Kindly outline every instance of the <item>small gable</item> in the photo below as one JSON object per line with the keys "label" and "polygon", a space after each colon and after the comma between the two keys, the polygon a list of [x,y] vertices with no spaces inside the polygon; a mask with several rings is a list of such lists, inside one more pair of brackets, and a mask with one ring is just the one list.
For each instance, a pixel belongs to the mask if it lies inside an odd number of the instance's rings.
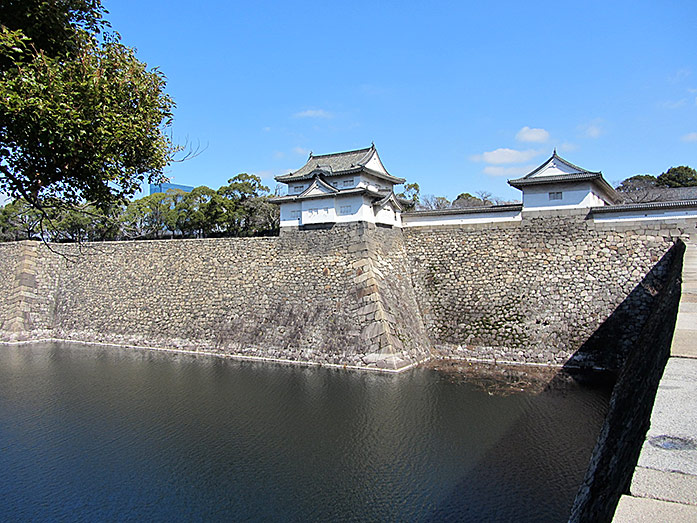
{"label": "small gable", "polygon": [[307,189],[299,195],[300,197],[320,195],[332,195],[338,192],[338,190],[320,178],[316,177]]}
{"label": "small gable", "polygon": [[555,155],[536,171],[530,175],[530,178],[553,176],[558,176],[572,174],[579,174],[587,172],[576,167],[562,160],[562,159]]}
{"label": "small gable", "polygon": [[389,192],[386,196],[379,200],[373,203],[373,208],[376,213],[383,209],[390,209],[396,212],[399,212],[403,210],[403,207],[398,200],[393,192]]}
{"label": "small gable", "polygon": [[362,166],[366,167],[366,168],[376,172],[384,174],[389,175],[386,169],[382,163],[380,159],[376,149],[372,148],[372,153]]}

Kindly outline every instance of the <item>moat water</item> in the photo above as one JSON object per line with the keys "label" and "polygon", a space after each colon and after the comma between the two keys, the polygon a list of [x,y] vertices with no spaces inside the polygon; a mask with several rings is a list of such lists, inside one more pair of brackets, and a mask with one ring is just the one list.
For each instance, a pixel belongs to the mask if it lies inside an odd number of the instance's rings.
{"label": "moat water", "polygon": [[391,375],[232,361],[224,359],[112,348],[40,344],[28,346],[0,346],[0,511],[3,520],[146,520],[169,521],[207,520],[360,521],[565,521],[582,478],[609,402],[609,387],[571,384],[535,393],[502,394],[433,370],[418,369],[399,375]]}

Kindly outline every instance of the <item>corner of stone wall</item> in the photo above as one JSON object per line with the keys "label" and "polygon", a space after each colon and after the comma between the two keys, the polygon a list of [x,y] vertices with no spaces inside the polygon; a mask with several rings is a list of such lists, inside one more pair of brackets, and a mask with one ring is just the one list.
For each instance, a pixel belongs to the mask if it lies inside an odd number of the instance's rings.
{"label": "corner of stone wall", "polygon": [[38,242],[29,240],[21,242],[20,258],[15,279],[16,283],[13,295],[9,297],[12,312],[4,325],[5,330],[12,332],[20,332],[32,329],[31,313],[32,307],[36,299],[37,285],[37,272]]}
{"label": "corner of stone wall", "polygon": [[[394,273],[400,271],[388,258],[393,257],[395,264],[406,263],[407,257],[400,229],[382,229],[368,223],[360,223],[352,231],[350,239],[349,252],[354,255],[353,267],[355,271],[354,281],[358,308],[357,314],[359,323],[362,327],[360,337],[361,343],[365,346],[363,359],[366,364],[396,370],[428,359],[430,345],[413,292],[409,294],[406,286],[397,287],[390,280],[398,275]],[[400,306],[408,311],[408,316],[416,322],[416,331],[409,336],[404,336],[405,325],[401,325],[401,319],[395,316],[395,306]]]}

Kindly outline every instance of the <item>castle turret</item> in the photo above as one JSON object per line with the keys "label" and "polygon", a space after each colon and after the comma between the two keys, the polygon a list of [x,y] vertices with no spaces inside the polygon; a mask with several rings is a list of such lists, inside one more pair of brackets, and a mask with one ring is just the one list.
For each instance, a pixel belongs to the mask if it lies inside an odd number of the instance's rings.
{"label": "castle turret", "polygon": [[402,206],[393,191],[395,185],[403,183],[404,179],[393,176],[386,170],[380,159],[374,143],[368,148],[331,154],[317,155],[310,154],[306,164],[296,171],[276,177],[276,181],[288,184],[288,195],[271,199],[271,201],[280,205],[281,227],[300,227],[308,225],[356,222],[360,221],[400,227]]}

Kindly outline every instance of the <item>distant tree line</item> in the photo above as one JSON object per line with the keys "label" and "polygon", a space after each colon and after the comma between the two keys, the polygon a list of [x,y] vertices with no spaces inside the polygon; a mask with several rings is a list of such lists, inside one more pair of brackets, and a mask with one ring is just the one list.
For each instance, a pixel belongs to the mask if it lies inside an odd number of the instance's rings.
{"label": "distant tree line", "polygon": [[[228,184],[216,190],[201,185],[189,193],[179,190],[170,190],[165,193],[157,193],[125,203],[116,203],[107,207],[84,204],[57,205],[38,209],[21,197],[0,208],[0,241],[15,241],[27,239],[41,239],[52,242],[108,241],[117,240],[258,236],[276,235],[279,229],[279,207],[269,202],[270,192],[258,176],[242,173],[228,180]],[[697,187],[697,171],[691,167],[681,166],[671,168],[658,176],[645,174],[633,176],[622,181],[616,188],[626,202],[654,201],[666,199],[660,195],[666,189],[685,187]],[[405,184],[404,191],[397,195],[405,205],[406,210],[437,210],[480,207],[513,203],[496,197],[485,191],[477,191],[475,195],[463,192],[451,201],[443,196],[421,195],[418,183]]]}
{"label": "distant tree line", "polygon": [[[635,175],[622,181],[616,188],[623,202],[647,202],[674,199],[671,189],[687,187],[697,187],[697,170],[687,166],[670,167],[663,173],[657,176],[646,174]],[[407,210],[440,210],[479,207],[517,203],[497,197],[486,191],[476,191],[475,195],[468,193],[461,193],[452,201],[443,196],[421,195],[419,184],[414,183],[405,185],[405,191],[398,195],[406,205]]]}
{"label": "distant tree line", "polygon": [[507,204],[516,202],[504,199],[494,196],[489,192],[483,191],[477,191],[476,196],[469,193],[461,193],[452,201],[443,196],[425,195],[420,195],[420,186],[416,183],[406,184],[404,192],[397,194],[405,205],[408,210],[438,210],[479,207]]}
{"label": "distant tree line", "polygon": [[238,236],[260,236],[277,234],[279,226],[279,207],[269,202],[269,188],[262,185],[260,177],[243,173],[229,180],[227,184],[215,190],[205,186],[197,187],[189,193],[179,190],[170,190],[165,193],[157,193],[122,204],[117,204],[104,208],[87,204],[58,206],[38,210],[24,199],[17,199],[0,209],[0,241],[14,241],[28,239],[41,239],[53,242],[69,242],[175,238],[229,237]]}
{"label": "distant tree line", "polygon": [[635,175],[624,180],[616,187],[616,189],[624,201],[630,203],[657,201],[665,199],[669,189],[673,189],[687,187],[697,187],[697,171],[693,168],[686,166],[670,167],[669,169],[657,176],[646,174]]}

